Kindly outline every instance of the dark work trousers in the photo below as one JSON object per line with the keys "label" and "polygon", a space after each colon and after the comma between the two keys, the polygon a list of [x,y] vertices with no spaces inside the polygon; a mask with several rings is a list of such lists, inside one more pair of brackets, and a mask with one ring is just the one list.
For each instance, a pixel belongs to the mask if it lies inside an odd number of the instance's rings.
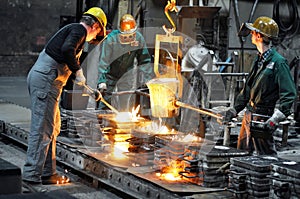
{"label": "dark work trousers", "polygon": [[275,142],[273,136],[273,131],[269,130],[267,130],[260,136],[254,136],[254,132],[251,132],[250,124],[251,120],[251,117],[252,113],[248,110],[246,110],[242,121],[242,125],[240,131],[238,139],[237,148],[240,149],[246,150],[252,154],[254,150],[258,155],[274,155],[276,156],[277,154],[275,146]]}
{"label": "dark work trousers", "polygon": [[50,176],[56,173],[56,139],[60,131],[61,122],[60,118],[59,101],[63,86],[65,85],[71,73],[71,72],[66,65],[58,63],[43,51],[39,55],[38,59],[28,74],[27,81],[31,102],[31,127],[28,140],[27,158],[23,170],[23,180],[35,182],[41,182],[41,176]]}

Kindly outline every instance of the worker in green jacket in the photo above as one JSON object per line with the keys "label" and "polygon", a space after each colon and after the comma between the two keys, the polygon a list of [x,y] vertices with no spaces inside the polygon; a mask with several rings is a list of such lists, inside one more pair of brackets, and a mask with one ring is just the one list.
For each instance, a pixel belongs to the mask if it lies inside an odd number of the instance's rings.
{"label": "worker in green jacket", "polygon": [[[297,93],[296,92],[295,84],[291,76],[289,66],[286,59],[279,54],[272,46],[272,40],[278,36],[279,28],[275,21],[271,18],[262,16],[256,19],[254,23],[244,23],[241,28],[239,34],[242,36],[252,35],[252,43],[257,46],[258,54],[252,65],[251,70],[246,80],[244,87],[239,94],[236,99],[234,107],[229,109],[226,114],[228,120],[235,116],[246,107],[238,139],[237,148],[248,150],[251,154],[254,150],[259,155],[275,155],[277,154],[273,137],[273,133],[275,130],[278,123],[286,119],[291,113],[291,108],[296,98]],[[252,121],[257,121],[256,123]]]}
{"label": "worker in green jacket", "polygon": [[[115,91],[126,90],[134,90],[141,85],[145,84],[147,80],[149,80],[153,70],[151,64],[150,66],[151,59],[145,40],[141,33],[137,29],[137,25],[133,16],[129,14],[126,14],[121,17],[120,21],[119,28],[109,33],[106,39],[103,43],[101,47],[100,61],[98,67],[98,88],[107,102],[111,103],[112,94],[111,93]],[[118,88],[115,88],[119,79],[128,72],[133,70],[135,65],[137,70],[138,69],[134,75],[128,76],[126,80],[121,83]],[[101,101],[97,108],[100,109],[108,109]]]}

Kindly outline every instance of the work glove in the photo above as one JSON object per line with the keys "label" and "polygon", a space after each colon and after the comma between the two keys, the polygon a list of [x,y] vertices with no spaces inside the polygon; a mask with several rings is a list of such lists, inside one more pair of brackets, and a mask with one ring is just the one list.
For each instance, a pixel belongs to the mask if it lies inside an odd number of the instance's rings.
{"label": "work glove", "polygon": [[269,129],[270,129],[274,130],[279,123],[280,122],[286,119],[286,117],[280,110],[276,109],[272,116],[265,122],[265,126]]}
{"label": "work glove", "polygon": [[98,89],[103,96],[105,94],[103,93],[107,90],[107,86],[106,83],[101,83],[99,84],[98,85]]}
{"label": "work glove", "polygon": [[235,108],[231,107],[229,107],[225,109],[223,113],[220,114],[223,115],[223,124],[227,124],[227,123],[231,122],[232,119],[236,117],[237,117],[237,110],[236,112]]}
{"label": "work glove", "polygon": [[92,96],[95,100],[96,101],[102,100],[103,97],[100,91],[96,89],[94,90],[92,91],[94,91],[92,95]]}
{"label": "work glove", "polygon": [[78,71],[77,69],[75,76],[76,76],[75,79],[75,83],[82,86],[86,84],[86,79],[84,75],[83,76],[83,71],[84,70],[80,69]]}

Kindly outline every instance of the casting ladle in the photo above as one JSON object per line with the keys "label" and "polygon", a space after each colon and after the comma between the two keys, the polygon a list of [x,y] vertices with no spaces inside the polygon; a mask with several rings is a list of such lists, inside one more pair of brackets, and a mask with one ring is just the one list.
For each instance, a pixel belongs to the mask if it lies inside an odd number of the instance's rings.
{"label": "casting ladle", "polygon": [[[222,115],[211,110],[210,109],[200,108],[175,100],[174,103],[175,107],[181,107],[190,109],[200,113],[206,115],[216,118],[218,121],[223,120],[223,116]],[[151,100],[151,95],[147,93],[143,92],[139,90],[134,90],[136,91],[124,91],[112,93],[117,95],[128,94],[139,94],[150,98]]]}
{"label": "casting ladle", "polygon": [[113,111],[113,112],[117,114],[119,113],[118,110],[117,110],[112,106],[103,98],[101,92],[96,89],[91,88],[90,86],[85,83],[83,84],[79,84],[75,82],[77,85],[85,87],[88,91],[90,93],[87,93],[97,101],[101,100],[100,101],[102,102]]}

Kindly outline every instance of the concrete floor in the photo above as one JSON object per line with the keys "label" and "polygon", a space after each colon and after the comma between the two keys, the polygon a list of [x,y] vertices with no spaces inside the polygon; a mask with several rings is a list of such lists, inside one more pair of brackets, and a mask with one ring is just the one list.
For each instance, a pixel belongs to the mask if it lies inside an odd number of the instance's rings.
{"label": "concrete floor", "polygon": [[[19,123],[22,122],[27,123],[30,119],[30,100],[28,94],[26,81],[26,77],[0,77],[0,121],[9,121],[10,124],[15,122]],[[70,196],[68,198],[90,199],[99,198],[106,198],[119,199],[122,198],[102,188],[95,189],[82,183],[78,177],[74,176],[69,176],[72,182],[65,185],[60,186],[54,185],[39,185],[35,188],[39,190],[42,189],[47,189],[50,198],[52,191],[53,193],[51,198],[66,198],[66,196]],[[26,154],[26,149],[16,146],[6,139],[0,135],[0,157],[5,160],[13,164],[18,167],[22,170],[23,166],[25,162]],[[5,198],[48,198],[46,194],[41,195],[38,193],[29,193],[29,190],[23,186],[22,190],[22,194],[0,195],[0,199]]]}
{"label": "concrete floor", "polygon": [[30,101],[28,92],[27,88],[26,77],[20,76],[22,77],[0,77],[0,99],[17,104],[21,106],[23,106],[27,108],[30,108]]}

